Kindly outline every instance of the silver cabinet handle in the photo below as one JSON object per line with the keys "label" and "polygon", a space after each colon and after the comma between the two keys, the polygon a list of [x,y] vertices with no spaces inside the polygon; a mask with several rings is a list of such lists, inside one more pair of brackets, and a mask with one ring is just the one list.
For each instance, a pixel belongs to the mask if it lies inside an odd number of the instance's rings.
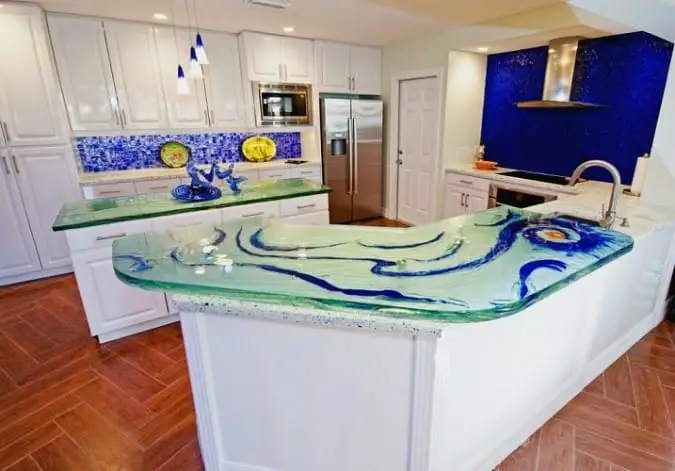
{"label": "silver cabinet handle", "polygon": [[279,178],[285,176],[282,174],[272,174],[274,175],[269,175],[268,178]]}
{"label": "silver cabinet handle", "polygon": [[164,185],[162,186],[154,186],[148,188],[151,190],[162,190],[169,189],[169,185]]}
{"label": "silver cabinet handle", "polygon": [[463,207],[467,208],[468,206],[468,194],[463,194]]}
{"label": "silver cabinet handle", "polygon": [[122,238],[127,236],[127,234],[125,233],[118,233],[120,234],[116,234],[107,236],[100,236],[96,237],[97,242],[98,241],[101,241],[113,239]]}
{"label": "silver cabinet handle", "polygon": [[349,148],[348,149],[348,170],[349,168],[348,177],[348,190],[347,194],[350,196],[353,195],[353,137],[352,122],[352,118],[347,118],[347,128]]}
{"label": "silver cabinet handle", "polygon": [[5,156],[2,156],[3,166],[5,170],[5,172],[8,176],[11,173],[8,165],[7,160]]}
{"label": "silver cabinet handle", "polygon": [[114,112],[114,116],[116,125],[119,126],[121,125],[119,115],[119,110],[113,110]]}
{"label": "silver cabinet handle", "polygon": [[211,126],[215,126],[215,121],[214,112],[215,111],[211,110],[209,112]]}
{"label": "silver cabinet handle", "polygon": [[243,218],[254,217],[264,215],[265,213],[264,211],[260,211],[260,212],[253,213],[243,214],[242,215]]}
{"label": "silver cabinet handle", "polygon": [[357,119],[353,117],[353,130],[354,162],[354,171],[353,169],[354,177],[354,195],[358,194],[358,162],[359,158],[358,149],[358,138],[356,129],[357,127]]}
{"label": "silver cabinet handle", "polygon": [[124,109],[121,109],[121,115],[122,127],[126,127],[127,125],[127,120],[126,113]]}
{"label": "silver cabinet handle", "polygon": [[469,185],[473,185],[474,182],[466,180],[464,180],[460,179],[459,182],[463,184]]}
{"label": "silver cabinet handle", "polygon": [[7,123],[3,121],[2,124],[3,131],[5,136],[5,140],[9,143],[11,140],[7,125]]}
{"label": "silver cabinet handle", "polygon": [[107,191],[101,191],[100,190],[99,195],[114,195],[122,193],[118,190],[109,190]]}
{"label": "silver cabinet handle", "polygon": [[204,118],[207,125],[210,125],[210,118],[207,110],[205,108],[203,112],[204,114]]}
{"label": "silver cabinet handle", "polygon": [[311,175],[315,173],[314,171],[301,171],[300,174],[303,175]]}
{"label": "silver cabinet handle", "polygon": [[353,77],[351,77],[351,90],[354,91],[355,89],[355,78]]}
{"label": "silver cabinet handle", "polygon": [[10,155],[11,159],[14,170],[17,175],[21,174],[20,173],[20,170],[18,165],[17,163],[16,156],[14,155]]}
{"label": "silver cabinet handle", "polygon": [[316,207],[316,204],[309,204],[307,205],[298,205],[297,208],[299,210],[308,209]]}

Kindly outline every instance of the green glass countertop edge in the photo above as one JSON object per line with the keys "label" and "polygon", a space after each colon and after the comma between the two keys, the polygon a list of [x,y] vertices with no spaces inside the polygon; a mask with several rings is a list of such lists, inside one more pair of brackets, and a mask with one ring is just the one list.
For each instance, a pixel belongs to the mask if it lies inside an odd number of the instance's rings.
{"label": "green glass countertop edge", "polygon": [[222,189],[223,197],[211,201],[192,203],[187,202],[183,203],[177,202],[170,194],[164,195],[147,195],[154,200],[166,199],[166,201],[179,203],[180,206],[162,210],[154,210],[129,214],[122,214],[101,218],[94,217],[97,212],[92,211],[92,219],[69,222],[68,212],[71,208],[94,204],[96,202],[111,201],[109,202],[121,201],[133,197],[104,198],[64,204],[51,228],[54,232],[92,227],[114,223],[138,220],[189,213],[204,210],[219,209],[257,203],[330,193],[332,188],[309,180],[298,178],[292,178],[278,181],[280,182],[301,181],[308,187],[289,188],[289,192],[277,194],[254,196],[249,195],[264,185],[271,186],[269,182],[261,182],[246,186],[240,195],[231,195],[226,188]]}

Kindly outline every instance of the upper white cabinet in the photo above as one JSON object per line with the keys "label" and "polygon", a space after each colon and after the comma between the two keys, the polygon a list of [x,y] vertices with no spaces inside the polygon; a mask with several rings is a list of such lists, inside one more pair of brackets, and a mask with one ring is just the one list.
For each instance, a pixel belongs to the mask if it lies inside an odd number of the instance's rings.
{"label": "upper white cabinet", "polygon": [[177,29],[175,35],[173,29],[167,28],[156,28],[156,40],[161,72],[161,80],[165,93],[168,116],[169,126],[173,128],[201,128],[208,127],[210,120],[208,113],[204,84],[203,80],[197,80],[189,79],[190,95],[180,95],[176,93],[177,73],[177,64],[182,63],[187,74],[191,35],[188,30]]}
{"label": "upper white cabinet", "polygon": [[313,79],[313,41],[309,40],[256,33],[245,32],[241,35],[244,46],[244,54],[246,61],[248,79],[252,81],[298,83],[311,83]]}
{"label": "upper white cabinet", "polygon": [[114,79],[117,90],[121,123],[124,128],[131,129],[150,129],[167,128],[168,124],[162,80],[155,39],[155,32],[152,26],[147,25],[105,20],[104,24]]}
{"label": "upper white cabinet", "polygon": [[341,43],[322,41],[316,41],[316,65],[319,91],[326,92],[336,92],[370,94],[381,94],[381,49],[374,47],[350,45]]}
{"label": "upper white cabinet", "polygon": [[58,82],[51,57],[45,22],[41,11],[38,7],[17,5],[6,3],[0,11],[0,62],[0,125],[3,142],[8,145],[46,145],[67,143],[67,136],[62,102],[58,86]]}
{"label": "upper white cabinet", "polygon": [[228,127],[245,126],[246,117],[242,84],[241,70],[237,40],[235,36],[223,33],[201,32],[207,50],[210,64],[203,67],[208,103],[210,123],[212,127]]}
{"label": "upper white cabinet", "polygon": [[107,50],[102,21],[97,19],[54,15],[49,15],[48,20],[55,57],[72,129],[76,131],[87,130],[100,130],[119,129],[121,124],[119,112],[117,108],[117,98]]}

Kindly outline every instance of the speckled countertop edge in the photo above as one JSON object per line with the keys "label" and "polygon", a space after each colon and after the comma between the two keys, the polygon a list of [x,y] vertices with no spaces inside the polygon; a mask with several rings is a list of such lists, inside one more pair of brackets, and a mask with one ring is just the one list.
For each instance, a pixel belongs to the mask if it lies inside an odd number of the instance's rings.
{"label": "speckled countertop edge", "polygon": [[190,312],[211,313],[246,318],[325,327],[332,327],[402,334],[432,338],[440,338],[443,330],[442,326],[428,321],[423,321],[382,317],[363,313],[357,310],[337,310],[321,309],[302,306],[269,304],[260,302],[236,300],[215,296],[174,294],[172,298],[172,303],[179,311]]}

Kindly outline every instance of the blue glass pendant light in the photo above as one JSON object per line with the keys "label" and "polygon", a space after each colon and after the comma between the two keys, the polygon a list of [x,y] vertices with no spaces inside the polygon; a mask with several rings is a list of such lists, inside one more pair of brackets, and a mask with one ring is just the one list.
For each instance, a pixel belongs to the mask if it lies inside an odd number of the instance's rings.
{"label": "blue glass pendant light", "polygon": [[198,32],[196,35],[196,53],[198,60],[199,64],[204,65],[208,65],[209,63],[205,48],[204,47],[203,41],[200,33]]}
{"label": "blue glass pendant light", "polygon": [[176,91],[178,95],[190,95],[190,90],[189,85],[184,73],[182,66],[179,63],[177,70],[177,89]]}
{"label": "blue glass pendant light", "polygon": [[203,77],[201,66],[198,60],[195,47],[191,45],[190,52],[190,61],[189,74],[190,78],[194,78],[198,79]]}

